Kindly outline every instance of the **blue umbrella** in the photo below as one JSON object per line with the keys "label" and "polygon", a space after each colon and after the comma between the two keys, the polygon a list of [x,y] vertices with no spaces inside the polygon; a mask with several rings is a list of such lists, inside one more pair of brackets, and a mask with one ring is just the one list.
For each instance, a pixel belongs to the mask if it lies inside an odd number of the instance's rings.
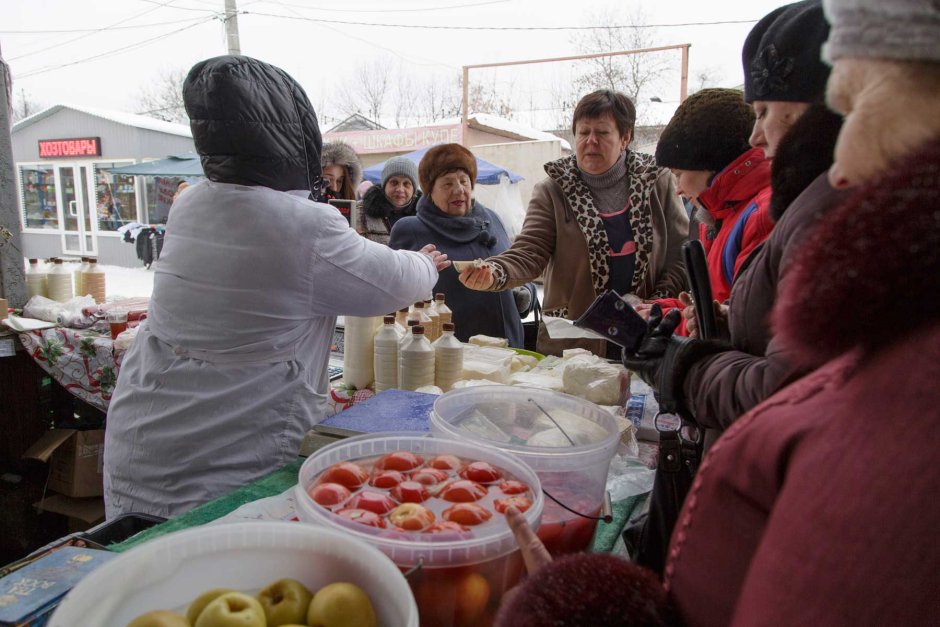
{"label": "blue umbrella", "polygon": [[[508,176],[510,181],[514,183],[521,181],[523,177],[508,170],[483,159],[475,157],[478,171],[476,183],[487,185],[494,185],[499,184],[501,175]],[[379,185],[381,181],[381,174],[386,162],[385,161],[368,167],[363,170],[363,178]],[[402,156],[418,164],[424,155],[433,145],[400,156]]]}

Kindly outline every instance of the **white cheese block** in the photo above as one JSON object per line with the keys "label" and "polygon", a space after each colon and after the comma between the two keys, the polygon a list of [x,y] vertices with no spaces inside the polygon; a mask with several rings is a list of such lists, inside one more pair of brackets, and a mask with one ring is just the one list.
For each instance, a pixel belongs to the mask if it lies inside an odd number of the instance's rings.
{"label": "white cheese block", "polygon": [[566,360],[572,358],[576,356],[583,355],[593,357],[597,357],[588,350],[579,348],[574,348],[572,349],[564,349],[562,353],[562,359]]}
{"label": "white cheese block", "polygon": [[529,355],[523,355],[515,354],[511,360],[511,370],[513,373],[521,371],[524,372],[532,369],[538,364],[538,360],[534,357]]}
{"label": "white cheese block", "polygon": [[467,359],[465,356],[461,378],[464,379],[485,379],[500,383],[508,383],[510,374],[510,361],[500,364],[478,359]]}
{"label": "white cheese block", "polygon": [[595,362],[583,361],[579,359],[569,363],[564,367],[562,378],[565,393],[571,394],[601,405],[615,405],[619,403],[620,397],[620,374],[625,371],[622,366],[600,361]]}
{"label": "white cheese block", "polygon": [[510,378],[510,384],[541,388],[559,392],[564,392],[564,385],[560,376],[534,371],[518,372],[512,374]]}
{"label": "white cheese block", "polygon": [[504,338],[498,338],[481,334],[469,337],[469,343],[481,346],[504,348],[508,347],[508,339]]}

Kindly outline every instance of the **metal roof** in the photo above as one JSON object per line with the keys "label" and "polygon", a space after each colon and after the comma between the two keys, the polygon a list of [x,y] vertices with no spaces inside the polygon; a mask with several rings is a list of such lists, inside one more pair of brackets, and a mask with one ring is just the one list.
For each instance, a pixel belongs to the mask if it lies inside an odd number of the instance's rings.
{"label": "metal roof", "polygon": [[169,134],[191,138],[192,134],[188,125],[169,122],[141,115],[118,111],[67,104],[57,104],[21,120],[12,126],[11,130],[15,132],[51,116],[64,109],[69,109],[107,120],[118,124]]}

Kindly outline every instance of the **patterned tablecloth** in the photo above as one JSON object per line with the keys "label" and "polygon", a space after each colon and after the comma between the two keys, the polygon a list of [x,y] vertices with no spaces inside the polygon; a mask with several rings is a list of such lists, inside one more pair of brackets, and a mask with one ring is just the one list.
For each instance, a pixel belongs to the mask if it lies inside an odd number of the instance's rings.
{"label": "patterned tablecloth", "polygon": [[116,383],[120,364],[126,351],[115,348],[114,342],[109,336],[90,329],[76,329],[56,327],[17,334],[28,353],[51,376],[71,393],[91,405],[106,412]]}

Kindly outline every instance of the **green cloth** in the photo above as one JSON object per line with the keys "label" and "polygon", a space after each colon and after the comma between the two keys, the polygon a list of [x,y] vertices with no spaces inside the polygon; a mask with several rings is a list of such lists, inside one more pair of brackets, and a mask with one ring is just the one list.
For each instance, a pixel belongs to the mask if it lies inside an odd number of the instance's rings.
{"label": "green cloth", "polygon": [[646,494],[629,497],[612,503],[613,522],[609,523],[599,522],[596,530],[592,547],[592,552],[612,552],[626,524],[631,518],[636,507],[643,502]]}
{"label": "green cloth", "polygon": [[143,531],[117,544],[110,545],[106,548],[113,551],[121,552],[157,537],[176,531],[186,529],[204,524],[225,516],[244,504],[282,493],[297,483],[299,469],[304,460],[299,459],[292,462],[257,481],[198,507],[186,513]]}

